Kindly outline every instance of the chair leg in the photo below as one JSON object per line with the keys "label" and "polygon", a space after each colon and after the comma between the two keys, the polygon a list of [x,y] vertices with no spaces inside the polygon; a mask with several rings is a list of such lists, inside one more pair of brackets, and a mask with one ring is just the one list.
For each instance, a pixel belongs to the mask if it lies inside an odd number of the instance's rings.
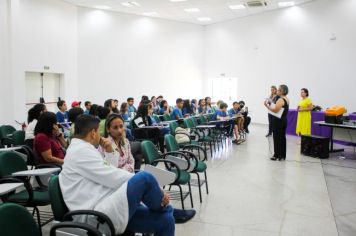
{"label": "chair leg", "polygon": [[200,178],[199,173],[196,173],[198,182],[198,186],[200,201],[200,203],[202,203],[202,199],[201,188]]}
{"label": "chair leg", "polygon": [[192,193],[191,189],[191,185],[190,182],[188,182],[189,192],[191,203],[191,207],[194,208],[193,201]]}
{"label": "chair leg", "polygon": [[211,156],[213,156],[212,147],[212,143],[210,141],[209,144],[210,148]]}
{"label": "chair leg", "polygon": [[40,233],[40,236],[42,236],[42,228],[40,216],[39,209],[36,207],[34,207],[34,209],[36,212],[38,224],[39,229]]}
{"label": "chair leg", "polygon": [[184,200],[181,186],[180,185],[176,185],[179,187],[181,199],[182,209],[184,210],[185,209],[184,206]]}
{"label": "chair leg", "polygon": [[208,185],[208,183],[206,171],[204,171],[205,178],[206,192],[208,194],[209,194]]}

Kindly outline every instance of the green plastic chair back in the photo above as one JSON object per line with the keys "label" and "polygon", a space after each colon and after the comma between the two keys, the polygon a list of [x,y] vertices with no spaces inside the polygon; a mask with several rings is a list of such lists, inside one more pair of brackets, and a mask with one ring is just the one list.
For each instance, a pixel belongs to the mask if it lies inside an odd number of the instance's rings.
{"label": "green plastic chair back", "polygon": [[195,127],[199,125],[198,122],[197,118],[195,117],[191,117],[192,123],[193,121],[194,127]]}
{"label": "green plastic chair back", "polygon": [[24,145],[25,143],[25,131],[20,130],[16,130],[18,131],[13,132],[12,139],[14,143],[15,147],[16,146]]}
{"label": "green plastic chair back", "polygon": [[154,120],[158,123],[162,122],[161,121],[159,117],[160,116],[154,115],[153,116]]}
{"label": "green plastic chair back", "polygon": [[204,115],[200,117],[201,124],[205,124],[209,121],[207,119]]}
{"label": "green plastic chair back", "polygon": [[174,136],[175,136],[175,132],[177,127],[179,127],[177,122],[175,120],[174,122],[170,122],[169,125],[170,129],[170,133]]}
{"label": "green plastic chair back", "polygon": [[0,127],[0,138],[5,138],[9,137],[6,135],[11,134],[17,130],[12,126],[10,125],[4,125]]}
{"label": "green plastic chair back", "polygon": [[153,143],[152,141],[146,141],[148,140],[141,142],[141,146],[143,155],[145,160],[145,164],[149,164],[151,165],[155,160],[160,159],[160,155],[156,147]]}
{"label": "green plastic chair back", "polygon": [[5,203],[0,205],[0,230],[1,230],[0,234],[6,236],[39,236],[40,232],[38,227],[32,216],[25,207],[17,204],[11,203]]}
{"label": "green plastic chair back", "polygon": [[59,183],[59,177],[57,176],[52,176],[49,181],[49,194],[51,202],[51,206],[55,221],[63,221],[63,218],[65,214],[69,211],[64,201],[61,191]]}
{"label": "green plastic chair back", "polygon": [[164,114],[163,117],[164,121],[171,121],[172,120],[170,115],[168,114]]}
{"label": "green plastic chair back", "polygon": [[192,118],[188,118],[184,119],[184,124],[186,128],[194,128],[195,126],[192,120]]}
{"label": "green plastic chair back", "polygon": [[7,151],[9,152],[0,152],[0,178],[2,178],[6,176],[10,176],[11,174],[15,172],[27,170],[27,166],[25,161],[20,155],[15,152],[11,151]]}
{"label": "green plastic chair back", "polygon": [[166,137],[165,138],[166,148],[168,152],[174,151],[178,151],[179,150],[179,146],[176,140],[173,135],[168,134],[164,136]]}

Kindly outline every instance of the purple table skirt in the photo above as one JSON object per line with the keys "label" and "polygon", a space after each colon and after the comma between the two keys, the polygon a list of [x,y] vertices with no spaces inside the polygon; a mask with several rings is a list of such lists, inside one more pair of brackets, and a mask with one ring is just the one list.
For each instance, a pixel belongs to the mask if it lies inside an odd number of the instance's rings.
{"label": "purple table skirt", "polygon": [[356,120],[356,114],[352,113],[354,114],[349,114],[350,121],[351,120]]}
{"label": "purple table skirt", "polygon": [[[314,122],[319,121],[324,121],[324,112],[312,112],[312,124],[311,131],[312,135],[314,135],[326,137],[330,137],[331,135],[331,128],[317,125],[318,124],[314,124]],[[286,133],[290,135],[297,135],[296,133],[296,129],[297,119],[298,113],[296,109],[290,109],[288,115],[287,114],[288,124],[286,132]]]}

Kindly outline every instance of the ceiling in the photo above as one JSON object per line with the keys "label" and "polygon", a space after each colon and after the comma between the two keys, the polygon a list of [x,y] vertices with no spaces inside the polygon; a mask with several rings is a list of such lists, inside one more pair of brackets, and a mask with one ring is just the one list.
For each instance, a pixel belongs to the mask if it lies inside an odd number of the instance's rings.
{"label": "ceiling", "polygon": [[[216,23],[264,12],[284,8],[279,6],[279,2],[292,2],[297,5],[312,1],[313,0],[261,0],[262,2],[266,2],[267,6],[257,7],[248,7],[246,3],[255,0],[62,0],[64,1],[79,6],[101,9],[137,15],[143,15],[171,20],[191,23],[205,25]],[[241,4],[247,7],[245,9],[233,10],[228,7],[231,5],[241,5]],[[200,12],[186,12],[185,9],[191,9],[193,8],[198,8]],[[206,21],[201,21],[197,18],[211,18]],[[130,7],[121,5],[130,2]]]}

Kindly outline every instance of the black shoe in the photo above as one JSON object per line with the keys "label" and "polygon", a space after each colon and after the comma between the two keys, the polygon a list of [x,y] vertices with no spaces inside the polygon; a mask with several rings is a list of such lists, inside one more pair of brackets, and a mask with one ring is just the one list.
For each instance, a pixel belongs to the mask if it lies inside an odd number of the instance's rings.
{"label": "black shoe", "polygon": [[180,224],[185,223],[190,220],[195,216],[196,212],[196,211],[192,209],[193,210],[188,210],[174,209],[173,213],[174,219],[175,217],[175,222],[176,224]]}
{"label": "black shoe", "polygon": [[269,133],[264,137],[268,137],[272,135],[272,133]]}
{"label": "black shoe", "polygon": [[274,156],[269,159],[273,161],[279,160],[279,158]]}

